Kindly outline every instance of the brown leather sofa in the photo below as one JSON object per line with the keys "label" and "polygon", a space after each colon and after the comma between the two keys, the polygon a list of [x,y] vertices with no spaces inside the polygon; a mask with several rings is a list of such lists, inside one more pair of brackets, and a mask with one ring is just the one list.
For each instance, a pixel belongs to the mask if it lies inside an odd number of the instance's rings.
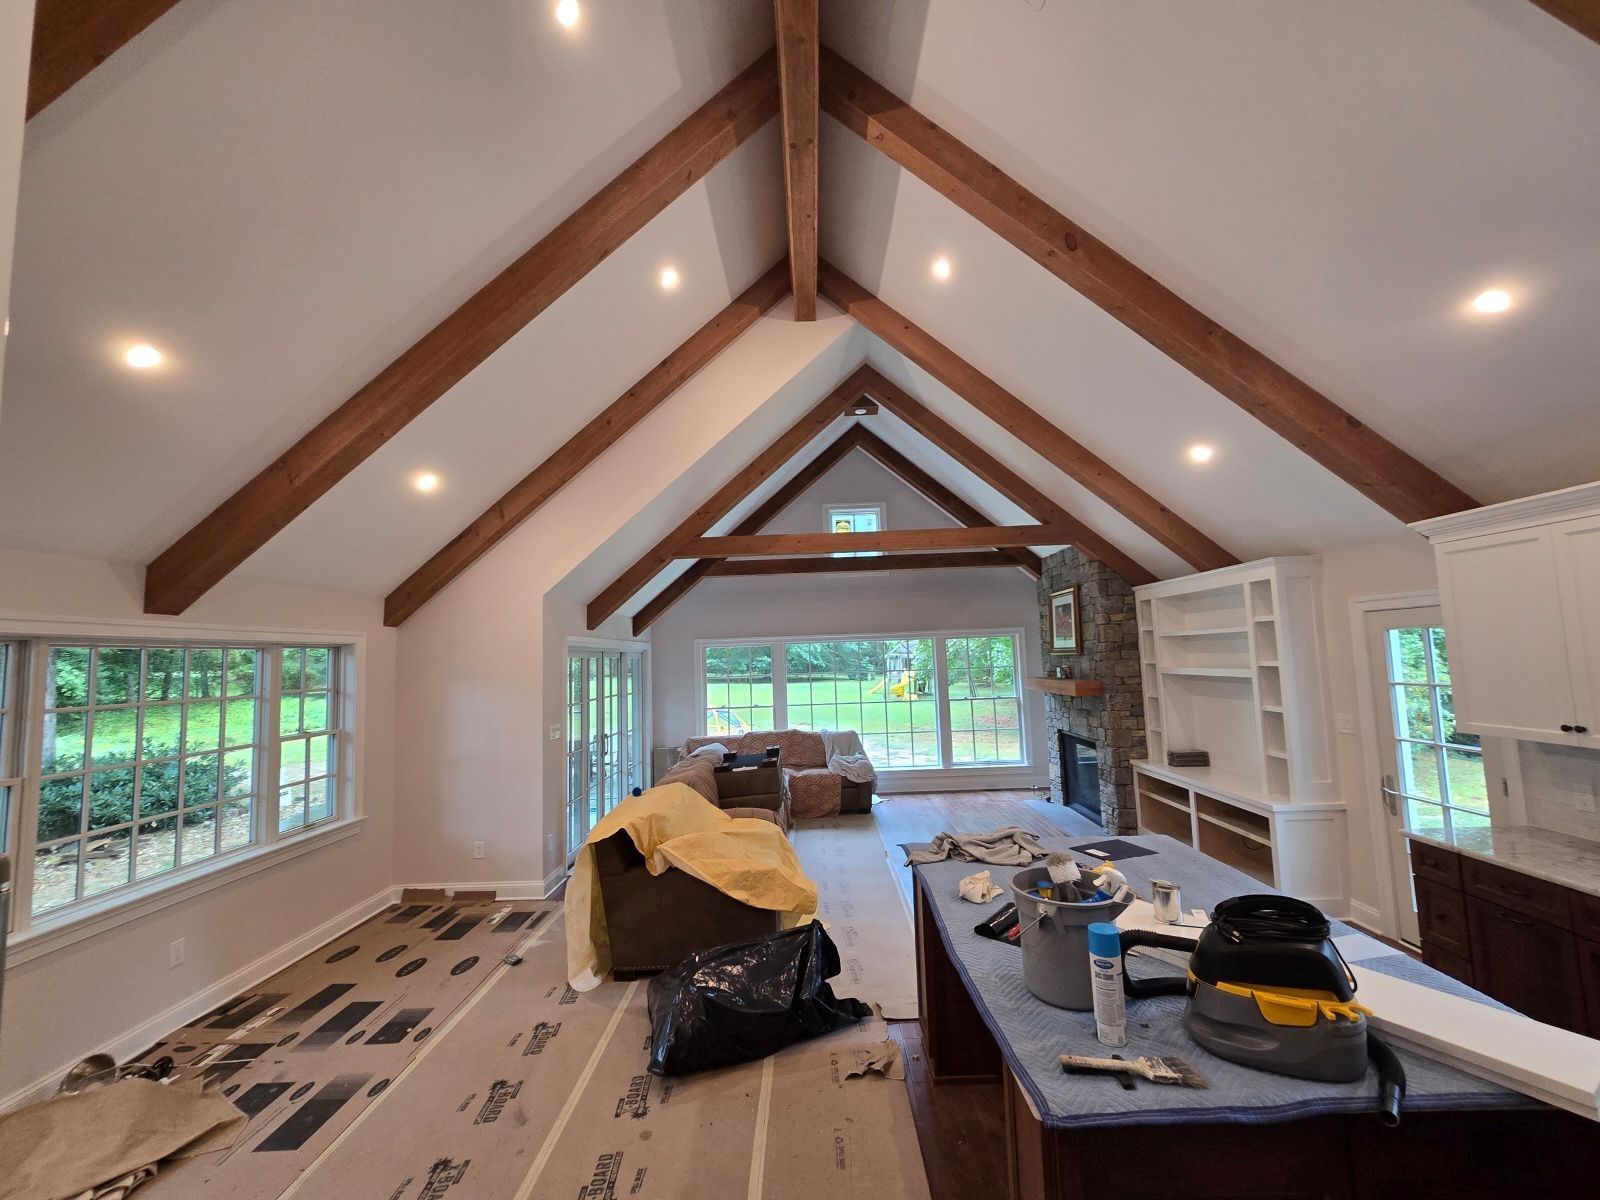
{"label": "brown leather sofa", "polygon": [[695,951],[778,931],[778,912],[752,907],[728,896],[675,867],[653,876],[626,830],[596,843],[593,848],[611,952],[613,976],[622,980],[667,970]]}

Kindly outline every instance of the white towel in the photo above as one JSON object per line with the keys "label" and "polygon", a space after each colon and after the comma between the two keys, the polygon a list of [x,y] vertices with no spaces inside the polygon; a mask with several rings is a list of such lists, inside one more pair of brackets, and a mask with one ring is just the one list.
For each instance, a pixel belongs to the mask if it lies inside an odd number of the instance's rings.
{"label": "white towel", "polygon": [[869,759],[863,754],[845,755],[835,754],[829,760],[828,765],[831,772],[853,782],[868,782],[876,779],[875,771]]}

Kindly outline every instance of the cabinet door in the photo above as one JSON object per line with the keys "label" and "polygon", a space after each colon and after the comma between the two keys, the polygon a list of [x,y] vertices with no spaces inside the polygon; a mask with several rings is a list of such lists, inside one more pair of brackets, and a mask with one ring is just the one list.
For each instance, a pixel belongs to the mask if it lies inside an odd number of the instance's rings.
{"label": "cabinet door", "polygon": [[1443,610],[1450,648],[1455,711],[1459,727],[1475,733],[1531,740],[1571,743],[1571,736],[1559,728],[1577,721],[1558,587],[1552,535],[1548,529],[1530,529],[1439,543],[1436,547]]}
{"label": "cabinet door", "polygon": [[1466,900],[1475,984],[1483,992],[1536,1020],[1580,1033],[1587,1032],[1588,1023],[1575,938],[1569,932],[1469,895]]}
{"label": "cabinet door", "polygon": [[1600,748],[1600,516],[1559,523],[1551,528],[1574,697],[1574,717],[1570,722],[1587,730],[1574,736],[1576,744]]}
{"label": "cabinet door", "polygon": [[1579,938],[1576,942],[1579,957],[1588,1022],[1587,1036],[1600,1038],[1600,943],[1592,942]]}

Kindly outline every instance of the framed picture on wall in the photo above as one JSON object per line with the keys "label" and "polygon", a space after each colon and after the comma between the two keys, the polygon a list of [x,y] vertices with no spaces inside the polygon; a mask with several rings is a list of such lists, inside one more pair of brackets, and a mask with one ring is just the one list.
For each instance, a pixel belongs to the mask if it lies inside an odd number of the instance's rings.
{"label": "framed picture on wall", "polygon": [[1074,585],[1050,595],[1050,608],[1051,649],[1057,652],[1078,653],[1080,644],[1080,621],[1078,599],[1078,587]]}

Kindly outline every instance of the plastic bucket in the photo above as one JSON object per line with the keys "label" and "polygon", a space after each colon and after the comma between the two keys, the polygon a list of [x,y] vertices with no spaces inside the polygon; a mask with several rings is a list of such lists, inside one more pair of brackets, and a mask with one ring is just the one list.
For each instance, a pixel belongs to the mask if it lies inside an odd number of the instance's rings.
{"label": "plastic bucket", "polygon": [[[1115,900],[1089,901],[1095,889],[1089,884],[1052,885],[1047,867],[1036,867],[1021,871],[1012,878],[1011,885],[1020,920],[1025,984],[1033,995],[1054,1006],[1081,1011],[1093,1010],[1092,989],[1088,955],[1087,926],[1091,923],[1114,920],[1129,904]],[[1074,898],[1063,901],[1044,900],[1032,893],[1041,884],[1055,887],[1057,895],[1069,890]]]}

